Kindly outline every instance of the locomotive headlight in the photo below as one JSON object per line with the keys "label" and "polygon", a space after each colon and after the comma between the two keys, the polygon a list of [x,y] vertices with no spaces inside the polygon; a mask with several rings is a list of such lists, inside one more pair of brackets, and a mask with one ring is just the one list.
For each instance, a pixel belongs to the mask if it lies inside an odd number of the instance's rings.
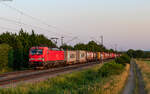
{"label": "locomotive headlight", "polygon": [[38,58],[38,60],[40,60],[44,61],[44,58]]}
{"label": "locomotive headlight", "polygon": [[32,60],[36,60],[34,58],[30,58],[29,61]]}

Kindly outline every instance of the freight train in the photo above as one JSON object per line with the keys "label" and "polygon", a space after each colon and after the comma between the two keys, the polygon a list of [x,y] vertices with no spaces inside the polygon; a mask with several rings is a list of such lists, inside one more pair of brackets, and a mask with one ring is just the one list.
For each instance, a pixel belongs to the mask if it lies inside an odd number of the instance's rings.
{"label": "freight train", "polygon": [[96,61],[100,62],[100,61],[109,59],[113,59],[119,56],[118,54],[114,53],[98,52],[94,52],[78,50],[70,51],[72,50],[65,50],[67,51],[60,50],[56,48],[40,47],[32,47],[31,49],[30,47],[29,54],[29,65],[33,68],[35,69],[40,68],[50,68],[59,66],[63,66],[75,64],[91,62],[96,62]]}

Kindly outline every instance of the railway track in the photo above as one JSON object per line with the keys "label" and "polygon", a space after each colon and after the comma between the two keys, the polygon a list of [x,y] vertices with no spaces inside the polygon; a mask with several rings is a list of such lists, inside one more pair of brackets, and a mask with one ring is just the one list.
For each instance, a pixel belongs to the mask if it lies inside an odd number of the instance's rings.
{"label": "railway track", "polygon": [[23,70],[25,71],[20,71],[10,72],[2,74],[0,74],[0,80],[5,79],[9,77],[16,77],[14,76],[18,75],[31,72],[35,72],[35,70]]}
{"label": "railway track", "polygon": [[17,83],[20,82],[28,81],[28,80],[40,78],[48,75],[50,76],[51,75],[56,75],[56,74],[58,75],[64,72],[76,70],[81,69],[88,66],[92,66],[96,64],[100,64],[95,62],[89,62],[91,63],[80,64],[67,66],[65,67],[55,68],[44,70],[30,70],[14,72],[3,74],[0,75],[0,87],[7,87],[8,85],[12,85]]}
{"label": "railway track", "polygon": [[[94,65],[99,63],[87,63],[85,64],[72,65],[70,66],[64,67],[51,69],[45,70],[37,70],[39,71],[30,70],[18,72],[12,73],[9,74],[9,73],[1,75],[0,80],[0,86],[2,87],[7,85],[11,85],[17,83],[21,81],[22,83],[22,81],[26,81],[32,79],[34,79],[46,76],[47,75],[51,75],[64,72],[67,71],[74,70],[78,68],[82,68],[82,67]],[[17,74],[18,73],[20,74]]]}

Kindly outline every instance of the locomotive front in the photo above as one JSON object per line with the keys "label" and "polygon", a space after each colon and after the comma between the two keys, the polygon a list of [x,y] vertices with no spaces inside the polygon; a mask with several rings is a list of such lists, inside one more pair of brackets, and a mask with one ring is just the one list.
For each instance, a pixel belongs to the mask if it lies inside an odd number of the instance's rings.
{"label": "locomotive front", "polygon": [[29,63],[30,61],[29,65],[32,67],[42,67],[43,66],[45,61],[45,57],[44,53],[46,49],[47,48],[41,47],[32,47],[29,52]]}

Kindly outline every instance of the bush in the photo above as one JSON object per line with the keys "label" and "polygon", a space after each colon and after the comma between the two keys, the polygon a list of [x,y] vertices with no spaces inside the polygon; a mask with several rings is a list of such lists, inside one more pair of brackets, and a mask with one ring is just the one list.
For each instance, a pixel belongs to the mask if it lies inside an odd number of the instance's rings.
{"label": "bush", "polygon": [[122,55],[121,57],[117,57],[115,60],[115,62],[121,64],[126,65],[126,63],[130,63],[130,57],[126,54]]}
{"label": "bush", "polygon": [[3,72],[7,71],[8,69],[12,67],[13,61],[13,52],[12,47],[8,46],[10,45],[4,44],[0,44],[0,58],[1,56],[0,61],[0,71]]}
{"label": "bush", "polygon": [[98,70],[100,71],[98,71],[100,76],[102,77],[106,77],[112,75],[119,74],[123,71],[124,67],[122,64],[118,64],[114,62],[110,62],[112,63],[107,63],[102,66],[103,67]]}
{"label": "bush", "polygon": [[[47,81],[42,82],[34,84],[22,86],[16,87],[18,88],[0,89],[0,94],[35,94],[50,94],[48,93],[55,94],[93,94],[93,89],[98,89],[102,88],[101,86],[105,83],[109,81],[106,79],[110,78],[110,76],[119,74],[124,70],[124,66],[113,61],[114,62],[106,63],[101,67],[99,65],[98,68],[95,69],[95,67],[78,72],[74,72],[70,74],[66,74],[52,78],[51,78]],[[100,86],[98,88],[93,87],[96,85]]]}
{"label": "bush", "polygon": [[[26,32],[25,32],[21,29],[19,33],[18,34],[16,33],[12,33],[8,32],[1,34],[0,35],[0,44],[5,44],[3,43],[7,44],[13,48],[13,52],[11,51],[9,52],[13,53],[13,64],[10,64],[10,66],[13,66],[13,69],[18,70],[26,68],[28,68],[28,63],[27,63],[29,60],[28,56],[29,54],[29,49],[33,46],[41,46],[52,47],[56,47],[56,46],[53,42],[43,35],[41,34],[35,34],[33,30],[31,34],[30,34]],[[10,53],[9,56],[12,56]]]}

